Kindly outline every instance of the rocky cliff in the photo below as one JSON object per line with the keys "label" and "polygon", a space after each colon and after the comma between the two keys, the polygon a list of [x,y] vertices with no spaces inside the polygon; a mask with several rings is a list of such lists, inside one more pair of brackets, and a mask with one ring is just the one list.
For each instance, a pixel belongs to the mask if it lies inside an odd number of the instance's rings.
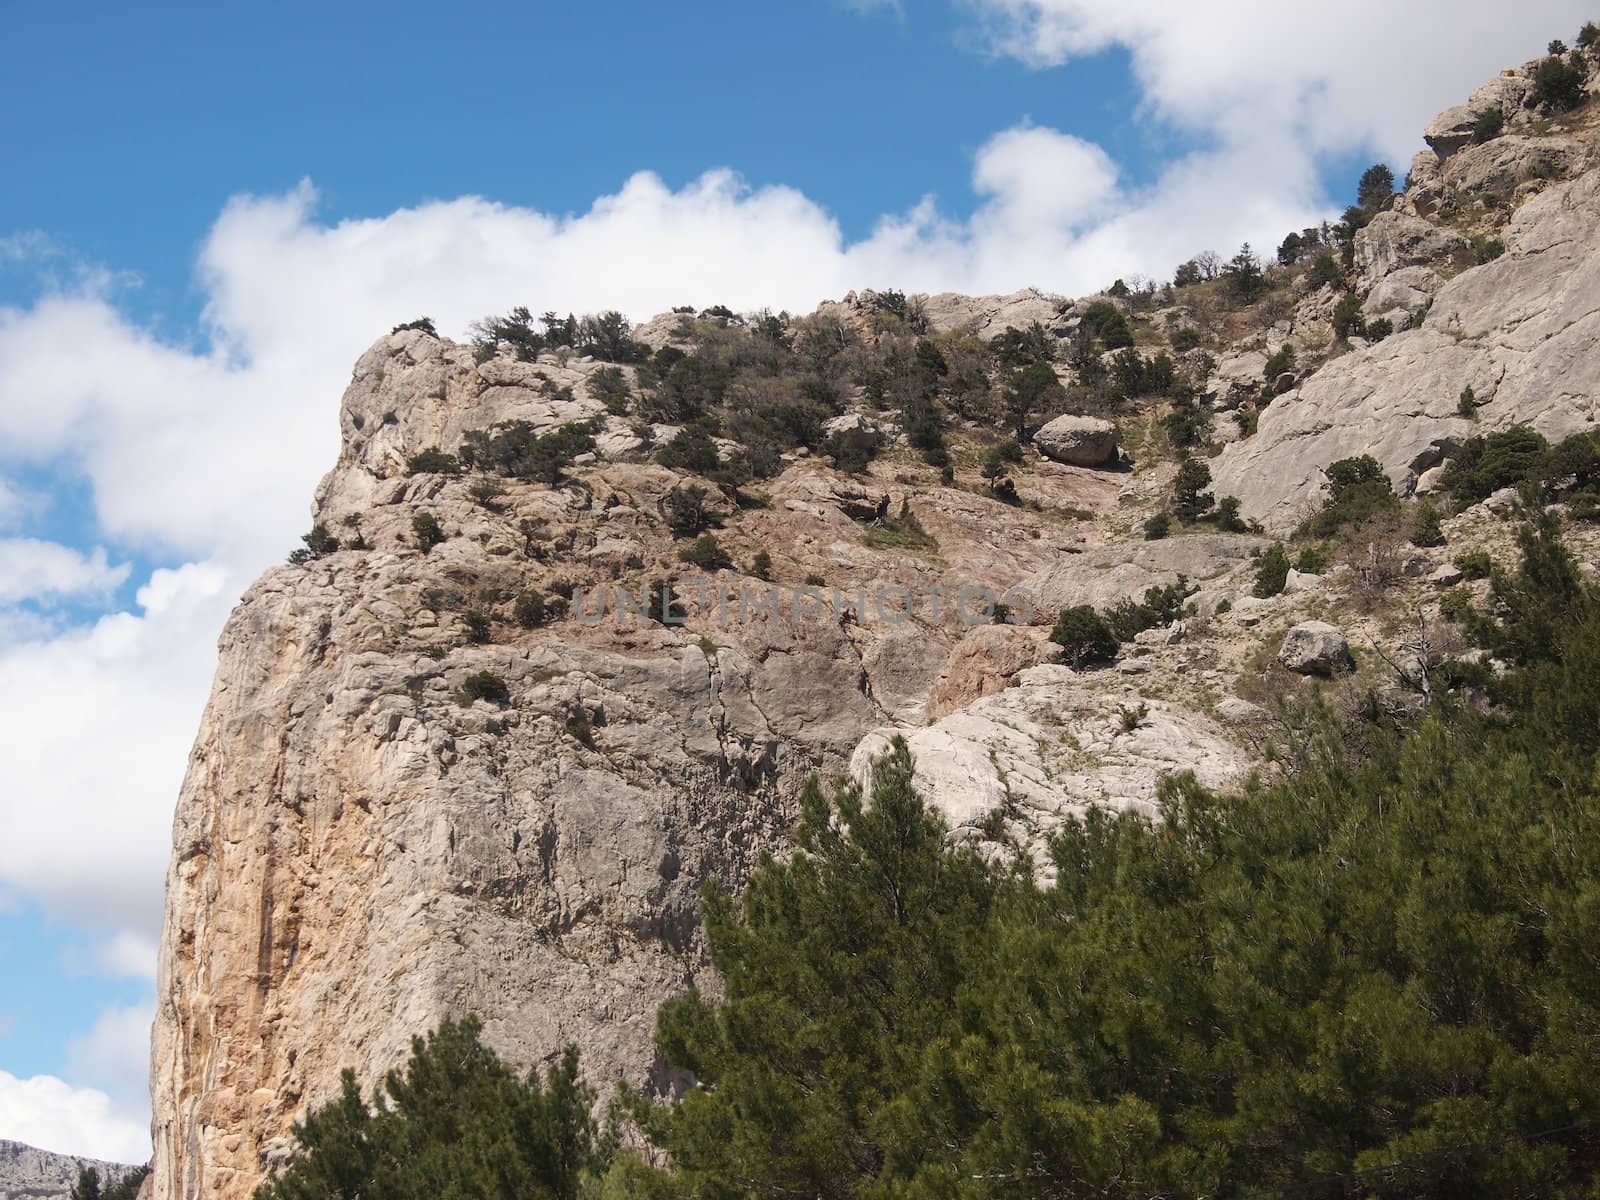
{"label": "rocky cliff", "polygon": [[[1305,262],[1273,269],[1268,299],[1236,313],[1204,286],[1139,298],[926,297],[914,319],[955,357],[1017,328],[1066,344],[1109,307],[1126,312],[1141,347],[1162,347],[1199,381],[1217,496],[1235,495],[1257,531],[1217,528],[1146,541],[1144,522],[1168,503],[1180,449],[1157,402],[1124,397],[1111,428],[1134,457],[1076,466],[1058,442],[1018,452],[1016,498],[985,472],[999,421],[957,410],[944,475],[897,430],[909,423],[859,370],[832,431],[888,430],[884,452],[847,471],[839,454],[789,447],[754,484],[708,489],[703,502],[725,559],[691,571],[674,534],[674,501],[693,473],[653,461],[678,428],[616,401],[648,389],[638,372],[571,354],[462,346],[415,328],[382,337],[359,360],[341,409],[343,452],[315,496],[316,554],[263,575],[230,619],[175,819],[152,1067],[157,1198],[244,1197],[287,1150],[291,1121],[332,1094],[346,1066],[368,1087],[403,1058],[411,1037],[449,1015],[480,1014],[492,1047],[520,1065],[542,1062],[576,1041],[589,1077],[670,1088],[649,1041],[658,1003],[690,985],[710,988],[695,906],[704,880],[735,888],[764,852],[780,851],[807,775],[860,771],[895,732],[909,736],[923,789],[963,840],[997,856],[1036,848],[1054,823],[1091,805],[1150,808],[1162,777],[1186,769],[1216,787],[1240,782],[1260,760],[1272,698],[1356,657],[1355,688],[1376,684],[1408,644],[1404,613],[1436,610],[1450,555],[1507,541],[1494,509],[1480,505],[1446,521],[1450,550],[1407,549],[1383,577],[1358,561],[1292,574],[1283,595],[1252,596],[1257,554],[1317,502],[1331,461],[1370,452],[1409,495],[1470,431],[1528,422],[1553,435],[1596,424],[1600,185],[1586,123],[1523,118],[1526,90],[1504,85],[1508,136],[1465,149],[1444,116],[1407,189],[1359,233],[1349,278],[1317,283]],[[1109,606],[1183,580],[1187,615],[1140,631],[1103,671],[1062,666],[1048,636],[1057,609]],[[549,482],[461,474],[451,457],[509,421],[535,434],[590,421],[594,442]],[[866,293],[823,307],[827,329],[860,345],[898,336],[901,306]],[[1401,332],[1369,341],[1331,332],[1339,295],[1346,288]],[[705,578],[678,590],[679,619],[650,619],[621,601],[689,573]],[[694,348],[696,321],[668,315],[634,331],[646,346]],[[1065,413],[1090,396],[1088,365],[1069,367],[1057,357]],[[972,616],[964,588],[1013,596],[1011,617]],[[1337,627],[1302,634],[1317,653],[1289,655],[1288,633],[1314,619]],[[1296,368],[1265,380],[1264,364],[1290,343]],[[1474,240],[1493,236],[1504,253],[1469,262]],[[1482,410],[1463,416],[1460,395],[1470,385]],[[524,597],[561,599],[533,615]]]}
{"label": "rocky cliff", "polygon": [[82,1169],[94,1168],[103,1184],[117,1181],[134,1171],[135,1167],[87,1158],[53,1153],[15,1142],[0,1140],[0,1200],[67,1200]]}

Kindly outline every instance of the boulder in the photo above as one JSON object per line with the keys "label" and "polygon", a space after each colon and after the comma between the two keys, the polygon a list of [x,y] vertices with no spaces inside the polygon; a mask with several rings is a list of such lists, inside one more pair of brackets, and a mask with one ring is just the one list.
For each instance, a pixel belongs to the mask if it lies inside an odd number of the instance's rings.
{"label": "boulder", "polygon": [[1387,211],[1379,214],[1364,228],[1357,233],[1355,241],[1355,261],[1360,284],[1367,289],[1402,268],[1445,262],[1469,244],[1461,235],[1422,218],[1398,211]]}
{"label": "boulder", "polygon": [[1437,271],[1425,266],[1401,267],[1374,284],[1363,304],[1363,316],[1368,320],[1389,319],[1397,330],[1409,327],[1417,315],[1426,311],[1445,281]]}
{"label": "boulder", "polygon": [[1338,627],[1322,621],[1307,621],[1293,627],[1286,636],[1279,653],[1279,662],[1289,670],[1302,675],[1331,676],[1350,667],[1352,662],[1346,637]]}
{"label": "boulder", "polygon": [[1436,568],[1428,577],[1428,582],[1440,588],[1452,587],[1461,582],[1464,576],[1462,570],[1452,563],[1446,563]]}
{"label": "boulder", "polygon": [[1217,717],[1230,724],[1253,724],[1267,720],[1270,714],[1260,706],[1237,697],[1228,697],[1218,702],[1216,709]]}
{"label": "boulder", "polygon": [[1064,464],[1087,467],[1103,466],[1115,459],[1118,447],[1116,426],[1109,421],[1085,416],[1065,415],[1048,422],[1034,436],[1035,445],[1047,457]]}

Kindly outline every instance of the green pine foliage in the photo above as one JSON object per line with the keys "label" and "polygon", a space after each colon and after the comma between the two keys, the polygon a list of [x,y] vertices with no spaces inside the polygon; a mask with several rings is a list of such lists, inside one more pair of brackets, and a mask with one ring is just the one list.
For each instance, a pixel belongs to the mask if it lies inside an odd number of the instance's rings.
{"label": "green pine foliage", "polygon": [[1282,543],[1273,543],[1257,560],[1252,595],[1264,599],[1279,595],[1284,591],[1291,565]]}
{"label": "green pine foliage", "polygon": [[608,1164],[612,1149],[591,1115],[594,1091],[579,1082],[577,1052],[571,1048],[540,1078],[535,1072],[522,1079],[479,1042],[479,1023],[472,1019],[446,1023],[425,1038],[414,1038],[406,1069],[388,1073],[382,1092],[364,1101],[350,1071],[344,1073],[340,1098],[314,1111],[294,1129],[297,1155],[285,1172],[257,1189],[257,1200],[484,1200],[515,1197],[519,1200],[578,1200]]}
{"label": "green pine foliage", "polygon": [[1119,643],[1105,619],[1090,606],[1083,605],[1062,609],[1050,636],[1050,641],[1061,647],[1061,660],[1076,669],[1113,660],[1119,648]]}
{"label": "green pine foliage", "polygon": [[1398,509],[1399,502],[1381,465],[1368,454],[1333,462],[1325,471],[1328,484],[1328,493],[1322,511],[1305,521],[1300,528],[1299,535],[1315,538],[1331,537],[1345,527],[1359,525],[1375,516]]}
{"label": "green pine foliage", "polygon": [[852,783],[827,800],[815,782],[806,790],[798,856],[762,864],[739,901],[708,893],[705,924],[723,995],[688,995],[662,1010],[657,1042],[666,1063],[693,1072],[697,1084],[674,1106],[634,1101],[632,1112],[669,1162],[664,1175],[646,1178],[638,1162],[614,1169],[647,1195],[730,1200],[736,1197],[1124,1198],[1269,1195],[1494,1198],[1591,1195],[1600,1155],[1600,819],[1600,599],[1577,583],[1547,527],[1524,534],[1525,566],[1508,579],[1497,612],[1520,666],[1489,686],[1492,708],[1440,699],[1404,731],[1375,726],[1358,761],[1334,733],[1313,737],[1303,768],[1286,782],[1218,798],[1185,776],[1163,787],[1161,820],[1093,811],[1055,840],[1053,884],[948,847],[943,821],[921,803],[903,742],[874,766],[870,804]]}

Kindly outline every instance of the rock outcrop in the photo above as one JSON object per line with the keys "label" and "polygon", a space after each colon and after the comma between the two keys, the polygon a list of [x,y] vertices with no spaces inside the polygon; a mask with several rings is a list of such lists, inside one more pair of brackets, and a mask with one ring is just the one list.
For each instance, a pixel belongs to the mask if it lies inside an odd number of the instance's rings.
{"label": "rock outcrop", "polygon": [[53,1153],[16,1142],[0,1140],[0,1200],[68,1200],[80,1172],[88,1167],[96,1170],[103,1185],[119,1181],[137,1168],[131,1166],[87,1158]]}
{"label": "rock outcrop", "polygon": [[[1466,436],[1526,423],[1552,439],[1595,426],[1600,415],[1600,171],[1546,189],[1519,208],[1502,235],[1504,254],[1455,276],[1438,291],[1421,329],[1404,332],[1336,358],[1261,414],[1256,436],[1228,446],[1212,466],[1216,492],[1240,497],[1243,514],[1278,532],[1292,528],[1314,505],[1323,487],[1323,469],[1336,460],[1365,453],[1379,459],[1400,494],[1409,495],[1420,473],[1441,462]],[[1471,386],[1479,406],[1473,419],[1461,416],[1459,400]]]}

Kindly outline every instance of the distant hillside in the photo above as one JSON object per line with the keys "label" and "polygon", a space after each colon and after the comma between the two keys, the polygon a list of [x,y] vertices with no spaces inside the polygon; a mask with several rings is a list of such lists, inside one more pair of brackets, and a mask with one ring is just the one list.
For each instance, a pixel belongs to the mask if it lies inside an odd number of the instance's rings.
{"label": "distant hillside", "polygon": [[91,1167],[98,1169],[103,1183],[119,1180],[139,1168],[128,1165],[53,1153],[15,1142],[0,1140],[0,1200],[66,1200],[82,1168]]}

